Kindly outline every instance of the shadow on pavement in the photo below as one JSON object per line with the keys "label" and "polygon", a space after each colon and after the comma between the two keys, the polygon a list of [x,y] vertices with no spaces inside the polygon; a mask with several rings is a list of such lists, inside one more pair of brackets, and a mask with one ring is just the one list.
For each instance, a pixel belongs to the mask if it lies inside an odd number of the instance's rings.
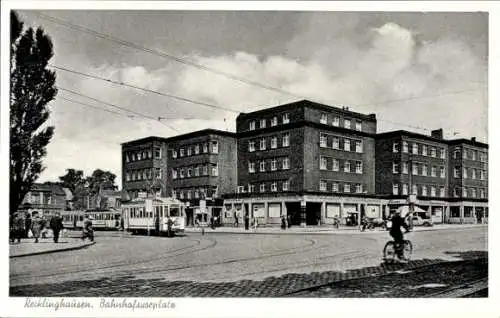
{"label": "shadow on pavement", "polygon": [[136,279],[134,275],[101,278],[92,280],[67,281],[60,283],[27,285],[10,287],[10,296],[34,296],[111,297],[288,297],[420,297],[428,292],[430,287],[434,291],[471,280],[488,277],[488,251],[452,252],[444,252],[453,255],[460,259],[452,262],[441,259],[425,259],[413,260],[405,264],[394,263],[349,270],[345,272],[331,271],[286,274],[278,277],[271,276],[262,281],[244,280],[233,282],[165,281],[161,278],[147,279]]}

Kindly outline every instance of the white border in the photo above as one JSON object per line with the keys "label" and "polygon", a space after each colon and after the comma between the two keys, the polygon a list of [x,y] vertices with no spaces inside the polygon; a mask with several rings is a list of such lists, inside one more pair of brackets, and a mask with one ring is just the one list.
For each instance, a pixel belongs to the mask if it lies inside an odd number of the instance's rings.
{"label": "white border", "polygon": [[[8,261],[4,261],[3,266],[1,297],[2,301],[1,316],[24,317],[30,316],[47,317],[62,316],[66,317],[99,316],[105,317],[120,316],[127,317],[144,316],[157,317],[161,316],[184,317],[252,317],[256,316],[271,317],[330,317],[360,315],[366,316],[396,314],[406,317],[455,316],[498,317],[500,310],[494,299],[498,299],[499,273],[495,270],[489,271],[490,299],[444,300],[433,300],[405,299],[401,300],[381,299],[302,299],[173,299],[177,306],[175,310],[157,311],[98,310],[99,299],[91,299],[97,308],[91,311],[77,310],[29,310],[23,308],[25,298],[8,298]],[[383,2],[245,2],[172,2],[146,1],[142,2],[114,1],[110,2],[84,1],[2,1],[1,16],[1,37],[2,41],[1,64],[1,136],[0,152],[1,158],[0,173],[4,178],[1,194],[3,226],[7,227],[8,207],[8,111],[9,49],[9,9],[109,9],[121,10],[125,9],[186,10],[268,10],[333,11],[442,11],[451,12],[474,11],[489,11],[490,58],[489,71],[489,118],[490,136],[495,136],[499,102],[497,86],[500,69],[499,59],[500,51],[498,44],[499,35],[500,13],[495,2],[467,2],[463,1],[435,2],[401,2],[397,1]],[[490,187],[490,227],[489,246],[494,246],[499,234],[496,230],[498,200],[495,195],[498,188],[493,182],[499,174],[498,167],[492,163],[498,161],[498,140],[489,137]],[[8,260],[8,232],[3,230],[1,250],[4,260]],[[495,269],[499,263],[497,248],[489,250],[490,269]]]}

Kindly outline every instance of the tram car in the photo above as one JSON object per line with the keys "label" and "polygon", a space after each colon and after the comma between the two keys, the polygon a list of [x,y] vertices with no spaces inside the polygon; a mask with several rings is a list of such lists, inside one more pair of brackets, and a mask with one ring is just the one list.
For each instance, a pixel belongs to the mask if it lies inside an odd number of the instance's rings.
{"label": "tram car", "polygon": [[63,211],[61,212],[61,216],[63,220],[63,224],[64,228],[69,229],[78,229],[82,228],[85,212],[81,210],[73,210],[69,211]]}
{"label": "tram car", "polygon": [[184,234],[185,226],[185,204],[178,200],[173,198],[157,198],[137,198],[122,204],[122,214],[124,222],[124,226],[125,230],[134,234],[144,233],[160,235],[164,235],[168,233],[168,222],[171,221],[171,234],[178,235]]}
{"label": "tram car", "polygon": [[121,211],[112,209],[108,209],[104,210],[88,210],[84,211],[80,210],[76,211],[65,211],[61,213],[63,220],[63,225],[65,228],[76,229],[81,229],[83,226],[83,222],[85,215],[93,218],[92,225],[94,230],[119,230],[122,228]]}

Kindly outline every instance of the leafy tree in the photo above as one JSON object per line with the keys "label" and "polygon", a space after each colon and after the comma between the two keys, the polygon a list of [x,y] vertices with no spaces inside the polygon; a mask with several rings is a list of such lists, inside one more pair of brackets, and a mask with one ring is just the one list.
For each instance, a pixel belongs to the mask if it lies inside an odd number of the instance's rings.
{"label": "leafy tree", "polygon": [[49,60],[53,57],[53,47],[51,39],[42,28],[34,29],[30,27],[23,33],[23,23],[14,11],[11,11],[11,43],[10,70],[11,74],[10,91],[10,213],[15,212],[29,190],[44,169],[42,158],[47,154],[46,147],[54,134],[54,127],[45,125],[50,113],[47,104],[55,98],[57,91],[55,84],[56,77],[54,72],[47,68]]}
{"label": "leafy tree", "polygon": [[71,169],[66,169],[66,174],[62,176],[59,177],[60,182],[61,186],[62,186],[69,189],[72,193],[74,193],[77,187],[82,185],[85,182],[82,170],[77,170],[70,168]]}
{"label": "leafy tree", "polygon": [[95,169],[92,175],[86,178],[86,184],[89,191],[92,195],[98,194],[100,190],[115,190],[118,188],[115,184],[116,175],[109,171],[104,171],[100,169]]}

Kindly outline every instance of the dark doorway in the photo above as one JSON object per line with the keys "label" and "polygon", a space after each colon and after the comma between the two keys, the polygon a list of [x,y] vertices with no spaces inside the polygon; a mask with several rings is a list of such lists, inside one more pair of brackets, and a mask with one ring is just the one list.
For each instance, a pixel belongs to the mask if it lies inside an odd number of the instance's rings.
{"label": "dark doorway", "polygon": [[286,202],[287,213],[290,219],[291,225],[300,225],[300,202]]}
{"label": "dark doorway", "polygon": [[186,225],[189,226],[193,226],[194,224],[194,213],[192,208],[186,208],[185,212],[186,214]]}
{"label": "dark doorway", "polygon": [[321,215],[321,203],[306,202],[306,225],[318,225]]}

